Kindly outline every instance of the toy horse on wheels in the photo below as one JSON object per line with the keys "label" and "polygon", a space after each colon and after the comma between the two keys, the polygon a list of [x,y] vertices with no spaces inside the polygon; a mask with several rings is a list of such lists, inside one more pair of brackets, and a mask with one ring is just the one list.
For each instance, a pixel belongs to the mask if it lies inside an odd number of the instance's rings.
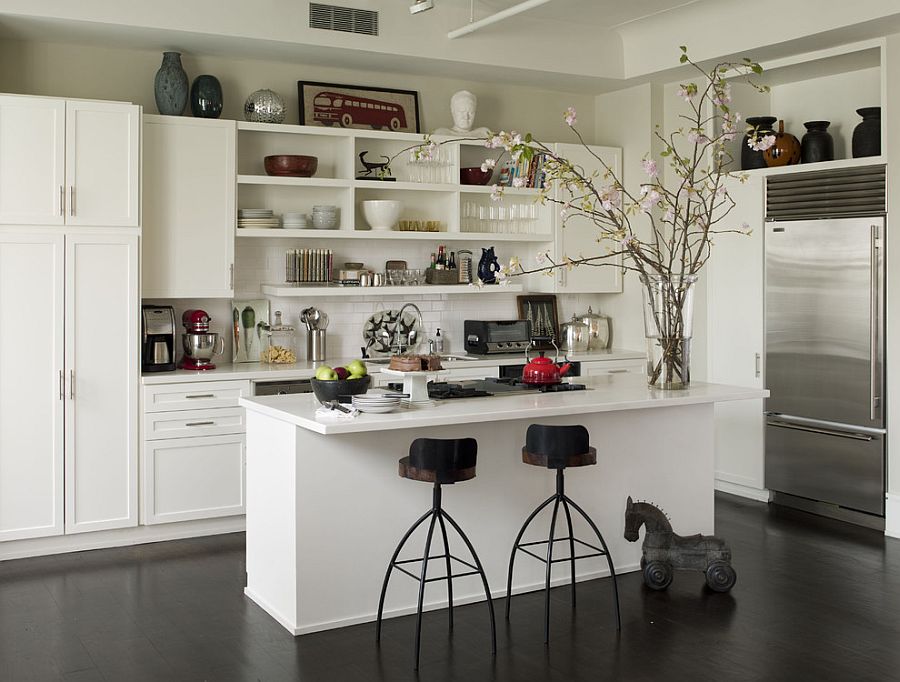
{"label": "toy horse on wheels", "polygon": [[647,502],[633,502],[632,498],[628,497],[626,509],[624,538],[630,542],[638,541],[640,525],[645,525],[645,536],[642,547],[643,554],[641,564],[645,584],[653,590],[665,590],[673,580],[673,569],[699,570],[705,572],[707,586],[717,592],[729,592],[736,582],[736,573],[731,564],[731,550],[721,538],[701,535],[681,536],[674,533],[667,517],[660,509]]}

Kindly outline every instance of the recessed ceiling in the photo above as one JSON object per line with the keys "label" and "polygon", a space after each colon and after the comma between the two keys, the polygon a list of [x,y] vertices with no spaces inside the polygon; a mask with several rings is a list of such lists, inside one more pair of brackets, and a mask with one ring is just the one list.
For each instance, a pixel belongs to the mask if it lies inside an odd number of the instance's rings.
{"label": "recessed ceiling", "polygon": [[[625,24],[695,3],[701,0],[629,0],[625,3],[621,0],[552,0],[546,4],[527,11],[520,16],[536,19],[562,22],[582,25],[587,24],[600,29],[614,29]],[[475,19],[498,12],[519,4],[523,0],[475,0]],[[468,8],[471,0],[436,0],[436,3],[448,3]]]}

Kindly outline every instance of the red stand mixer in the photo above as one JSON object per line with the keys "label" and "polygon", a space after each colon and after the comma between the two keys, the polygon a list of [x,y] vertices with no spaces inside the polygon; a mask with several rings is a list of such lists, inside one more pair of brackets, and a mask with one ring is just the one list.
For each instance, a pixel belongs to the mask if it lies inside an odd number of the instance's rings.
{"label": "red stand mixer", "polygon": [[224,353],[224,339],[217,333],[209,331],[210,316],[204,311],[199,309],[191,309],[184,312],[182,316],[182,323],[186,331],[182,335],[182,345],[185,354],[181,363],[182,368],[188,370],[206,370],[215,369],[215,365],[212,361],[213,356]]}

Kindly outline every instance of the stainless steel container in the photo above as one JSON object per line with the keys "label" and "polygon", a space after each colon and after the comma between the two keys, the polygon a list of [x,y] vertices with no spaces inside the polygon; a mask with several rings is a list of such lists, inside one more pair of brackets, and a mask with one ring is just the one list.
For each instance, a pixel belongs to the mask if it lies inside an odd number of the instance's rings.
{"label": "stainless steel container", "polygon": [[573,315],[571,321],[561,324],[560,335],[564,349],[569,353],[582,353],[588,351],[589,347],[589,326],[578,320],[577,316]]}
{"label": "stainless steel container", "polygon": [[589,346],[588,350],[599,350],[609,348],[612,336],[611,321],[608,316],[593,313],[590,306],[588,312],[579,316],[580,321],[588,326]]}
{"label": "stainless steel container", "polygon": [[307,361],[318,362],[324,361],[326,356],[326,329],[310,329],[307,334]]}

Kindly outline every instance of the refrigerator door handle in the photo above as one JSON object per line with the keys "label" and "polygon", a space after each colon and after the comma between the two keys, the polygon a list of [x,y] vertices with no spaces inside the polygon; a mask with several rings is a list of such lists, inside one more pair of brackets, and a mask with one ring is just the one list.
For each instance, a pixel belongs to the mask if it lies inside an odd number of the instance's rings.
{"label": "refrigerator door handle", "polygon": [[779,421],[773,421],[767,420],[767,425],[775,427],[801,431],[856,440],[867,441],[875,440],[873,436],[857,433],[834,430],[801,425]]}
{"label": "refrigerator door handle", "polygon": [[872,223],[870,239],[870,328],[869,332],[870,340],[870,420],[877,421],[880,404],[880,392],[881,388],[878,374],[879,360],[878,362],[879,342],[878,331],[880,322],[879,317],[879,302],[878,298],[879,284],[879,232],[878,225]]}

